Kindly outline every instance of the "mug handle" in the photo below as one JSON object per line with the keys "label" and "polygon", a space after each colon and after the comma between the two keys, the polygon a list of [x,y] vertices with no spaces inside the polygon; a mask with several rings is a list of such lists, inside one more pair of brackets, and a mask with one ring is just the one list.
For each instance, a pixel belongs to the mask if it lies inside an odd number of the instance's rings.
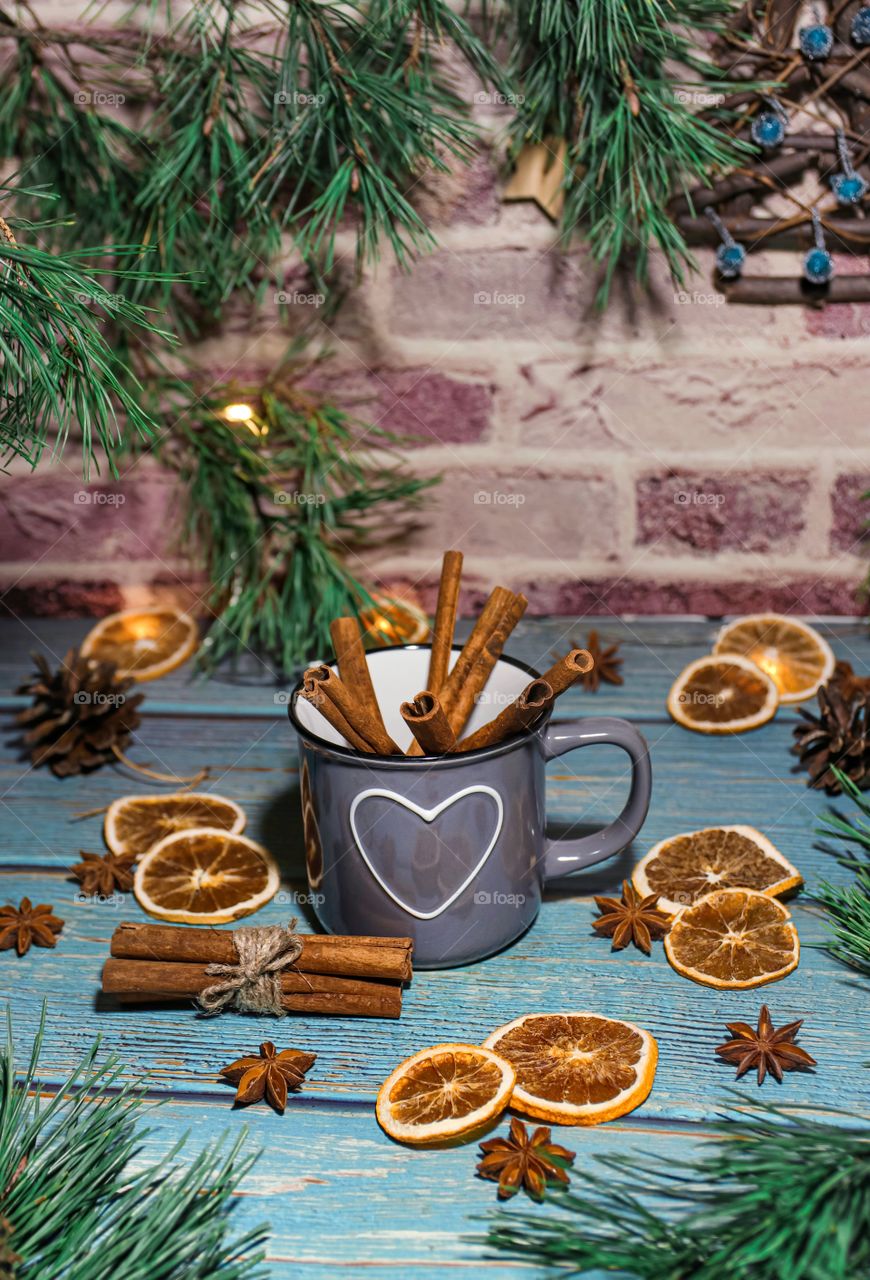
{"label": "mug handle", "polygon": [[651,797],[652,775],[648,744],[642,734],[626,720],[612,717],[592,717],[579,720],[550,724],[542,735],[542,747],[545,760],[549,761],[577,748],[603,743],[617,745],[627,753],[632,763],[632,780],[628,799],[619,817],[600,831],[582,837],[545,840],[543,859],[543,881],[575,872],[613,856],[627,846],[639,831],[646,817]]}

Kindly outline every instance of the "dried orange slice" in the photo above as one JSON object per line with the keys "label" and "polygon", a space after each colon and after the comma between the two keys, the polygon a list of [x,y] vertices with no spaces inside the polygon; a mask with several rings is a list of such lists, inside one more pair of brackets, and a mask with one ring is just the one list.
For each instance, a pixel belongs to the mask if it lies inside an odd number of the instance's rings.
{"label": "dried orange slice", "polygon": [[379,1124],[392,1137],[409,1144],[427,1144],[461,1136],[480,1128],[503,1111],[507,1105],[516,1081],[514,1069],[508,1062],[484,1047],[448,1042],[420,1052],[401,1063],[386,1080],[378,1093],[376,1112]]}
{"label": "dried orange slice", "polygon": [[757,727],[767,722],[775,713],[779,700],[777,688],[769,676],[753,663],[739,655],[716,656],[709,655],[689,664],[680,674],[669,692],[667,703],[668,710],[676,721],[689,729],[712,734],[737,733]]}
{"label": "dried orange slice", "polygon": [[822,683],[826,682],[834,672],[835,657],[828,643],[808,624],[777,614],[756,614],[740,618],[722,628],[714,645],[714,654],[737,654],[747,658],[764,671],[775,682],[782,703],[800,702],[815,695]]}
{"label": "dried orange slice", "polygon": [[764,835],[753,827],[745,825],[729,825],[682,833],[663,840],[654,846],[635,868],[632,878],[635,888],[641,896],[658,895],[658,908],[673,914],[717,888],[748,887],[775,897],[801,885],[804,880],[797,870]]}
{"label": "dried orange slice", "polygon": [[494,1031],[484,1043],[508,1060],[516,1071],[517,1079],[510,1106],[534,1118],[565,1125],[592,1125],[627,1114],[645,1101],[652,1087],[658,1057],[657,1042],[648,1032],[631,1023],[587,1012],[525,1015]]}
{"label": "dried orange slice", "polygon": [[165,837],[140,860],[134,879],[134,894],[145,911],[162,919],[189,924],[217,924],[229,922],[255,911],[273,897],[279,886],[279,869],[267,850],[246,837],[219,829],[202,827],[178,832]]}
{"label": "dried orange slice", "polygon": [[199,630],[195,619],[172,608],[157,608],[148,610],[132,609],[109,615],[98,622],[85,638],[81,647],[81,655],[115,663],[120,677],[128,676],[138,681],[151,680],[170,672],[189,658],[198,646]]}
{"label": "dried orange slice", "polygon": [[360,613],[359,618],[364,629],[367,642],[376,647],[427,642],[431,634],[431,626],[429,618],[417,602],[398,595],[389,596],[375,592],[372,596],[375,606]]}
{"label": "dried orange slice", "polygon": [[756,890],[747,888],[729,888],[714,891],[700,898],[677,916],[664,942],[667,959],[678,973],[701,984],[721,989],[740,989],[756,987],[780,979],[797,967],[800,951],[798,934],[787,909],[776,899]]}
{"label": "dried orange slice", "polygon": [[109,849],[117,855],[141,856],[166,836],[178,831],[202,827],[216,828],[237,834],[244,830],[247,816],[237,803],[220,795],[208,793],[182,792],[163,795],[130,795],[119,798],[108,807],[104,822],[104,838]]}

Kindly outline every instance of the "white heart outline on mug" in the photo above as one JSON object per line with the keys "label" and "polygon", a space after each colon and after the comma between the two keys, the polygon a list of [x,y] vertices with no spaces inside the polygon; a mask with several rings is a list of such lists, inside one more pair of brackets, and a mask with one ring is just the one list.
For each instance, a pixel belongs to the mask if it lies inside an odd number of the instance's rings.
{"label": "white heart outline on mug", "polygon": [[[485,865],[501,833],[504,819],[504,807],[500,794],[491,787],[484,785],[472,785],[457,792],[432,809],[425,809],[397,793],[381,788],[372,788],[359,793],[352,802],[349,813],[349,822],[356,846],[370,872],[384,891],[402,910],[418,919],[430,921],[446,911],[469,886]],[[364,800],[373,797],[380,797],[391,800],[430,823],[452,805],[470,794],[486,794],[495,801],[498,813],[497,822],[491,839],[479,861],[456,891],[435,911],[421,912],[409,906],[395,893],[377,872],[365,850],[356,826],[356,811]]]}

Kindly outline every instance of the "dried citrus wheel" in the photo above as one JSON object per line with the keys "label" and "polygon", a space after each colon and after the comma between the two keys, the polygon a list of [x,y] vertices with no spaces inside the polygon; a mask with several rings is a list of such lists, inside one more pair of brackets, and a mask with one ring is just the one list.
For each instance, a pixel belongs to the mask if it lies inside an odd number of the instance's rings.
{"label": "dried citrus wheel", "polygon": [[508,1104],[516,1079],[513,1067],[501,1057],[487,1049],[472,1045],[449,1043],[424,1050],[402,1062],[385,1081],[378,1094],[376,1109],[378,1122],[389,1135],[405,1143],[426,1144],[457,1137],[478,1129],[502,1112]]}
{"label": "dried citrus wheel", "polygon": [[247,816],[238,804],[222,796],[208,793],[182,792],[163,795],[132,795],[121,797],[109,806],[104,820],[104,838],[110,850],[117,855],[141,856],[166,836],[178,831],[202,827],[216,828],[236,834],[244,830]]}
{"label": "dried citrus wheel", "polygon": [[775,897],[804,883],[800,873],[761,832],[748,825],[730,825],[683,833],[668,838],[655,845],[636,867],[632,877],[635,888],[641,896],[658,895],[658,909],[674,914],[715,888],[749,887]]}
{"label": "dried citrus wheel", "polygon": [[169,607],[146,610],[133,609],[109,615],[96,624],[82,642],[81,655],[116,663],[119,677],[129,676],[138,681],[147,681],[166,674],[186,661],[197,647],[199,636],[198,626],[193,618]]}
{"label": "dried citrus wheel", "polygon": [[712,891],[684,909],[676,918],[665,940],[665,952],[670,963],[680,974],[704,985],[722,989],[739,989],[760,986],[786,976],[798,965],[800,951],[798,935],[787,909],[776,899],[754,889],[729,888]]}
{"label": "dried citrus wheel", "polygon": [[273,897],[279,886],[279,871],[270,854],[261,846],[246,837],[215,828],[202,827],[174,833],[164,838],[140,860],[134,879],[134,894],[145,911],[162,919],[191,924],[218,924],[231,921],[255,911]]}
{"label": "dried citrus wheel", "polygon": [[646,1099],[652,1087],[658,1055],[656,1040],[646,1031],[631,1023],[586,1012],[555,1014],[527,1014],[494,1031],[484,1043],[509,1061],[516,1071],[517,1079],[510,1105],[533,1118],[561,1124],[592,1125],[619,1117],[635,1109]]}
{"label": "dried citrus wheel", "polygon": [[776,614],[757,614],[740,618],[722,628],[714,646],[714,654],[738,654],[747,658],[764,671],[776,683],[782,703],[798,702],[813,696],[834,672],[835,658],[829,645],[811,626],[791,618]]}
{"label": "dried citrus wheel", "polygon": [[426,642],[430,638],[431,628],[428,616],[416,602],[398,595],[389,596],[375,592],[372,597],[376,607],[361,612],[359,618],[366,634],[367,642],[377,647]]}
{"label": "dried citrus wheel", "polygon": [[776,686],[769,676],[749,660],[738,655],[719,656],[709,655],[689,664],[680,674],[669,692],[667,706],[670,713],[677,722],[690,729],[711,734],[736,733],[757,727],[767,722],[775,713],[779,699]]}

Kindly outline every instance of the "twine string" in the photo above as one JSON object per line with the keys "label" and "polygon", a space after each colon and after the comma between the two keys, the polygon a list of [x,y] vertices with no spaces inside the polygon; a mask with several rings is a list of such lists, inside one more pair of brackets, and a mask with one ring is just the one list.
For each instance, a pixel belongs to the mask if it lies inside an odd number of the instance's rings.
{"label": "twine string", "polygon": [[844,129],[837,129],[836,134],[837,142],[837,146],[844,173],[849,178],[855,177],[855,173]]}
{"label": "twine string", "polygon": [[723,243],[727,247],[732,247],[736,244],[734,238],[711,205],[704,208],[704,213],[719,235]]}
{"label": "twine string", "polygon": [[229,1008],[237,1011],[278,1016],[284,1016],[281,1000],[281,974],[296,963],[303,949],[302,939],[293,932],[297,921],[293,918],[288,926],[242,927],[233,931],[232,938],[237,957],[236,964],[209,964],[206,969],[206,974],[222,979],[201,991],[198,1001],[202,1013],[207,1016],[217,1015]]}

